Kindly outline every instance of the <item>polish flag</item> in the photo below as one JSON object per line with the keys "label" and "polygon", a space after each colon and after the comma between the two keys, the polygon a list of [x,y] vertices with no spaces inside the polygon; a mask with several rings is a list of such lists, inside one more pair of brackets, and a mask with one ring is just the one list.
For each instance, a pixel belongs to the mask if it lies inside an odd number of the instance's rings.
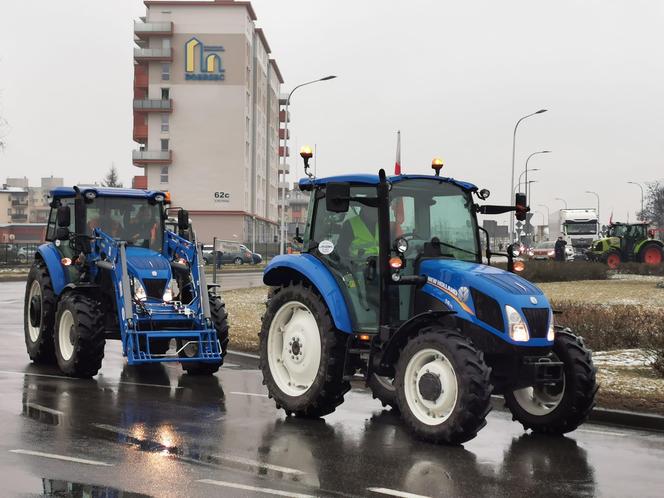
{"label": "polish flag", "polygon": [[[403,224],[405,216],[404,211],[403,200],[400,196],[396,201],[393,206],[395,221],[395,234],[399,237],[403,232],[401,225]],[[395,166],[395,175],[401,175],[401,157],[400,144],[401,140],[400,131],[397,131],[397,146]]]}
{"label": "polish flag", "polygon": [[401,175],[401,159],[400,144],[401,140],[400,131],[398,131],[397,134],[397,146],[396,153],[395,170],[394,174],[397,175]]}
{"label": "polish flag", "polygon": [[613,212],[612,210],[609,221],[609,225],[611,225],[613,222]]}

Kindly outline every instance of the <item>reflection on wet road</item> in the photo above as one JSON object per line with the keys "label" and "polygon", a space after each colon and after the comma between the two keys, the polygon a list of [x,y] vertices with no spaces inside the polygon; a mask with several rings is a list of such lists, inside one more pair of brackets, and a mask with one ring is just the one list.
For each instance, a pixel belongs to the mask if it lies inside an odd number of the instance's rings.
{"label": "reflection on wet road", "polygon": [[22,329],[22,301],[16,297],[17,286],[0,282],[0,475],[4,495],[90,496],[310,496],[494,496],[656,496],[664,486],[664,435],[630,430],[587,425],[567,438],[555,439],[525,434],[503,411],[490,414],[488,426],[465,447],[440,447],[412,440],[392,412],[383,410],[360,385],[349,394],[344,405],[326,419],[313,421],[285,417],[266,396],[254,359],[229,355],[228,364],[214,377],[198,378],[185,375],[177,365],[130,367],[122,360],[118,342],[108,342],[101,374],[92,380],[65,379],[55,368],[30,366],[24,349]]}

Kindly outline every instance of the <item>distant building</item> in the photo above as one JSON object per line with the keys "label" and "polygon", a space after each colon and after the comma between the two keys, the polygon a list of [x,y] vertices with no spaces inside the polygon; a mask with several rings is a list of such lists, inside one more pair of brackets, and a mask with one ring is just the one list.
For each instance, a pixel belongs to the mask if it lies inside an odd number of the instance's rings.
{"label": "distant building", "polygon": [[[42,177],[39,187],[30,187],[27,178],[7,178],[3,190],[0,190],[0,223],[32,223],[41,224],[47,222],[50,209],[48,196],[51,189],[59,186],[63,186],[63,177]],[[10,202],[11,206],[4,206],[2,197],[7,197],[5,201]],[[5,212],[9,217],[2,217]]]}
{"label": "distant building", "polygon": [[294,236],[296,227],[299,227],[300,233],[303,234],[307,219],[309,200],[310,199],[309,192],[304,192],[299,189],[298,183],[294,183],[292,189],[288,191],[287,196],[286,218],[287,222],[287,233],[289,237]]}
{"label": "distant building", "polygon": [[131,181],[134,187],[170,191],[173,206],[188,208],[200,241],[211,242],[213,237],[246,242],[273,242],[278,235],[278,187],[279,153],[287,153],[279,148],[279,122],[288,118],[280,113],[279,90],[283,80],[275,60],[269,57],[270,49],[263,31],[255,26],[256,16],[250,2],[229,0],[191,1],[145,0],[147,12],[134,26],[134,117],[133,138],[139,145],[132,155],[133,164],[143,171]]}

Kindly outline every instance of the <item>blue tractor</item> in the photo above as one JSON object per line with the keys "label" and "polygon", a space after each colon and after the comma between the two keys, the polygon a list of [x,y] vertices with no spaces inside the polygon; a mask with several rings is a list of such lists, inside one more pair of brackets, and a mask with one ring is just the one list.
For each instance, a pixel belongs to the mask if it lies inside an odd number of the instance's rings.
{"label": "blue tractor", "polygon": [[63,373],[76,377],[92,377],[100,370],[107,338],[122,340],[122,350],[130,365],[163,362],[180,362],[184,370],[191,374],[209,375],[217,371],[222,364],[228,341],[228,323],[224,304],[213,287],[207,285],[200,250],[191,229],[187,210],[178,210],[178,234],[166,229],[168,194],[158,191],[77,186],[56,188],[51,193],[52,201],[45,243],[39,247],[27,280],[24,311],[25,341],[29,357],[36,363],[56,363]]}
{"label": "blue tractor", "polygon": [[[316,418],[333,412],[343,401],[352,379],[362,374],[377,399],[399,411],[406,426],[418,437],[437,443],[460,444],[473,438],[485,424],[492,394],[502,395],[515,420],[537,433],[562,434],[576,429],[587,417],[594,404],[597,385],[591,354],[580,337],[554,323],[553,309],[540,289],[513,272],[492,267],[489,235],[478,225],[477,214],[497,214],[515,211],[518,219],[524,219],[528,210],[525,195],[519,193],[514,206],[481,205],[490,193],[469,183],[439,176],[442,163],[435,161],[435,175],[403,175],[387,177],[382,169],[378,175],[360,174],[317,179],[310,175],[299,183],[300,188],[311,193],[308,219],[303,237],[295,235],[303,245],[302,254],[275,257],[265,269],[263,280],[271,289],[260,335],[261,368],[269,394],[287,414]],[[522,267],[510,248],[506,254],[509,271]],[[311,153],[303,153],[306,173]],[[486,236],[486,250],[482,251],[481,232]]]}

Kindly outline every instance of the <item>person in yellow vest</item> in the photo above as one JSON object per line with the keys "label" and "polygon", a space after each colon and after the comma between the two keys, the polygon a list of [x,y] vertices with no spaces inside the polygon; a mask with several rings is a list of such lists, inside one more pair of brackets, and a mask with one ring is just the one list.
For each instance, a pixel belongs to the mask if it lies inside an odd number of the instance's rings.
{"label": "person in yellow vest", "polygon": [[372,256],[378,257],[378,234],[377,209],[366,206],[362,206],[358,214],[349,216],[344,223],[337,245],[341,254],[351,259],[355,262],[361,262]]}

